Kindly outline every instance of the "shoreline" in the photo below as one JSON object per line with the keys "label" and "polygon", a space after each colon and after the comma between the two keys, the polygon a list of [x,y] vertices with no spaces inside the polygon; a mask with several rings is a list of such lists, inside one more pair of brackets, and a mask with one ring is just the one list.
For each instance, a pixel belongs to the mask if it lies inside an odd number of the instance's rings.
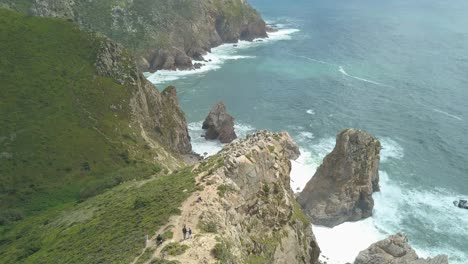
{"label": "shoreline", "polygon": [[199,68],[184,70],[159,70],[153,73],[147,72],[143,72],[146,79],[155,85],[166,85],[170,82],[189,77],[189,76],[202,75],[212,71],[220,69],[222,65],[229,61],[243,59],[252,59],[256,56],[248,56],[239,54],[240,51],[278,41],[291,39],[291,35],[301,30],[293,28],[288,28],[284,25],[277,25],[276,30],[277,31],[267,32],[269,38],[257,38],[250,41],[241,40],[236,43],[225,43],[213,48],[207,54],[203,55],[204,61],[194,61],[194,64],[200,63],[202,64]]}

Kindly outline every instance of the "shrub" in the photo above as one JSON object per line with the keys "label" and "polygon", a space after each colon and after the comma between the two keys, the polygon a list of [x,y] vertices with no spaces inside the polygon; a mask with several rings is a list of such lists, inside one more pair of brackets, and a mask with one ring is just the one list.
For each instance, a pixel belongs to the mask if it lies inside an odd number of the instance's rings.
{"label": "shrub", "polygon": [[166,253],[172,256],[175,256],[183,254],[189,247],[186,245],[182,245],[178,243],[173,242],[165,246],[161,251],[162,252]]}

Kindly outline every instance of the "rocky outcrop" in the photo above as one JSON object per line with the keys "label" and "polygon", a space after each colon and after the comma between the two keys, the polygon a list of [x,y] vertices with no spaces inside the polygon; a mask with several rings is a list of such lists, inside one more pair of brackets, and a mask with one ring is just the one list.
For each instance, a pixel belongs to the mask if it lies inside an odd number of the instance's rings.
{"label": "rocky outcrop", "polygon": [[145,78],[138,70],[132,57],[119,45],[107,39],[102,39],[99,52],[97,56],[96,67],[99,75],[111,77],[121,84],[126,85],[131,89],[133,96],[129,103],[132,109],[134,121],[143,129],[146,136],[160,143],[176,153],[183,154],[191,153],[192,149],[188,132],[187,125],[184,113],[180,108],[176,93],[176,88],[172,86],[168,87],[161,93],[149,82]]}
{"label": "rocky outcrop", "polygon": [[206,130],[205,137],[208,140],[212,140],[219,139],[221,143],[229,143],[238,137],[237,136],[234,130],[234,118],[230,115],[227,112],[225,104],[222,102],[218,102],[213,108],[208,115],[202,125],[202,129]]}
{"label": "rocky outcrop", "polygon": [[408,243],[408,239],[402,234],[395,234],[381,241],[374,243],[367,249],[360,252],[353,264],[448,264],[448,257],[445,255],[440,255],[433,258],[419,258],[415,251],[411,247]]}
{"label": "rocky outcrop", "polygon": [[[186,252],[178,256],[168,256],[167,260],[174,260],[184,263],[273,263],[281,264],[292,263],[308,263],[317,264],[320,251],[313,234],[309,221],[297,203],[290,187],[291,158],[295,158],[298,153],[291,151],[298,148],[287,133],[274,134],[262,131],[249,136],[245,139],[226,145],[220,153],[203,161],[193,169],[200,191],[194,194],[182,208],[180,217],[176,222],[168,223],[177,227],[173,230],[175,240],[179,242],[182,235],[178,229],[185,224],[192,228],[195,234],[194,238],[179,243],[188,247]],[[156,248],[156,258],[159,252]]]}
{"label": "rocky outcrop", "polygon": [[138,67],[144,71],[154,71],[160,69],[186,69],[193,68],[192,58],[200,58],[214,47],[224,43],[236,42],[240,40],[250,40],[261,37],[267,37],[265,23],[257,12],[244,0],[207,0],[195,1],[173,0],[143,0],[139,1],[127,0],[113,0],[109,1],[93,0],[82,1],[68,0],[27,0],[17,4],[9,0],[0,0],[0,6],[4,6],[31,14],[40,16],[61,17],[73,20],[88,30],[102,33],[117,42],[134,51],[138,56]]}
{"label": "rocky outcrop", "polygon": [[336,141],[336,145],[333,151],[325,157],[323,163],[298,197],[299,202],[311,218],[314,224],[323,225],[332,227],[347,221],[356,221],[371,216],[374,203],[372,193],[379,190],[378,182],[379,178],[378,172],[381,146],[379,141],[374,137],[366,132],[354,129],[346,129],[338,134]]}

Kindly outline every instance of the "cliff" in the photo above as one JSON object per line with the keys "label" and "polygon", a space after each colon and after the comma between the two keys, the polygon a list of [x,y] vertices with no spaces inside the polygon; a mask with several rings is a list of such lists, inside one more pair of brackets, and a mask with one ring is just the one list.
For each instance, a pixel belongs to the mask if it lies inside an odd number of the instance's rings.
{"label": "cliff", "polygon": [[[168,261],[178,261],[182,263],[317,263],[320,251],[315,239],[309,222],[297,203],[290,187],[290,159],[298,157],[297,147],[287,133],[274,134],[262,131],[249,136],[244,140],[237,141],[228,145],[218,154],[203,161],[193,169],[198,189],[181,207],[181,215],[172,219],[166,226],[161,228],[157,233],[171,232],[174,236],[157,248],[153,241],[149,243],[141,257],[145,256],[154,261],[163,258]],[[192,238],[180,241],[183,237],[181,230],[183,226],[192,229],[194,234]]]}
{"label": "cliff", "polygon": [[125,0],[121,1],[111,0],[104,1],[98,0],[81,1],[67,0],[24,0],[20,1],[0,0],[0,5],[30,14],[39,16],[60,17],[70,19],[76,22],[85,29],[102,33],[135,53],[138,57],[138,65],[142,71],[154,71],[158,69],[193,68],[192,58],[199,60],[211,48],[227,42],[236,42],[240,40],[251,40],[258,37],[267,37],[265,23],[257,12],[244,0],[208,0],[196,1],[174,0]]}
{"label": "cliff", "polygon": [[26,16],[0,8],[0,33],[2,56],[0,64],[0,78],[2,82],[2,102],[0,108],[1,119],[0,144],[3,153],[0,162],[0,227],[11,225],[32,215],[69,203],[85,200],[128,180],[149,178],[185,166],[179,156],[192,151],[187,131],[185,117],[178,104],[174,88],[170,87],[161,93],[145,80],[138,70],[134,59],[129,52],[106,38],[83,32],[73,23],[63,20]]}
{"label": "cliff", "polygon": [[378,181],[378,172],[381,146],[379,141],[374,137],[366,132],[354,129],[345,129],[337,135],[336,145],[332,152],[326,156],[322,164],[301,193],[298,198],[299,202],[315,224],[332,227],[347,221],[356,221],[371,216],[374,203],[372,193],[379,190]]}
{"label": "cliff", "polygon": [[367,249],[360,252],[353,264],[448,264],[448,257],[445,255],[440,255],[433,258],[419,258],[415,251],[411,247],[408,243],[408,239],[403,234],[396,234],[373,244]]}

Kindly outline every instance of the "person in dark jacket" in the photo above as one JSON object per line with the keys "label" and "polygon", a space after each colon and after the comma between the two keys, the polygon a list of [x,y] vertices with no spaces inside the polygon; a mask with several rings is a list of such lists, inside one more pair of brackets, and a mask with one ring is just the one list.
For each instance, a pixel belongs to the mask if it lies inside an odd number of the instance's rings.
{"label": "person in dark jacket", "polygon": [[187,229],[185,225],[184,225],[182,230],[183,234],[183,240],[185,240],[186,239]]}

